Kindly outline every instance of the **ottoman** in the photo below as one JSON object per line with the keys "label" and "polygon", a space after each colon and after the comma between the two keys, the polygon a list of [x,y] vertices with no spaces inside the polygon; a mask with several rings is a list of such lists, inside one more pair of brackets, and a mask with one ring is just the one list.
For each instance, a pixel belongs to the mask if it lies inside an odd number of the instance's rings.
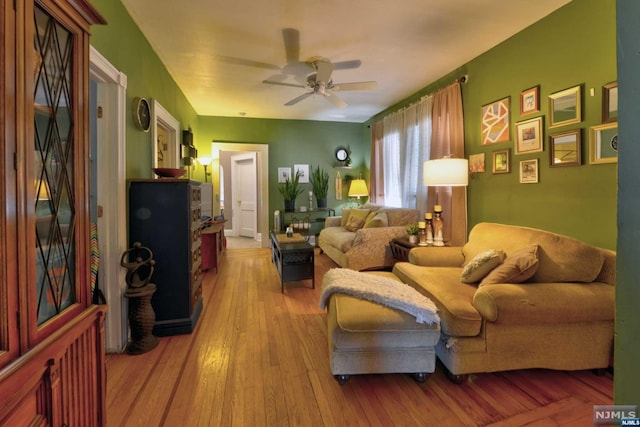
{"label": "ottoman", "polygon": [[[335,294],[330,297],[327,314],[328,339],[331,371],[340,384],[344,384],[350,375],[380,373],[408,373],[413,375],[416,380],[421,382],[435,370],[435,348],[440,336],[440,324],[427,324],[417,323],[415,317],[404,312],[362,299],[343,294]],[[386,272],[366,273],[369,274],[381,274],[398,280],[392,273]]]}

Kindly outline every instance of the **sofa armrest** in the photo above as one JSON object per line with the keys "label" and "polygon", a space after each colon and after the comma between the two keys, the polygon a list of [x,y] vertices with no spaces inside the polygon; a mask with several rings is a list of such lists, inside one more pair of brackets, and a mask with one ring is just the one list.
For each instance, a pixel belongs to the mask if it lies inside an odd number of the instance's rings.
{"label": "sofa armrest", "polygon": [[395,238],[406,237],[406,226],[388,226],[386,227],[380,227],[362,228],[357,230],[353,243],[353,247],[361,245],[365,245],[378,247],[382,245],[383,247],[389,245],[389,242]]}
{"label": "sofa armrest", "polygon": [[462,247],[434,247],[430,246],[428,247],[419,247],[411,249],[408,260],[410,263],[421,266],[436,267],[461,267],[464,261],[464,257],[462,251]]}
{"label": "sofa armrest", "polygon": [[338,227],[341,225],[341,221],[342,217],[340,216],[329,216],[325,218],[325,228],[328,227]]}

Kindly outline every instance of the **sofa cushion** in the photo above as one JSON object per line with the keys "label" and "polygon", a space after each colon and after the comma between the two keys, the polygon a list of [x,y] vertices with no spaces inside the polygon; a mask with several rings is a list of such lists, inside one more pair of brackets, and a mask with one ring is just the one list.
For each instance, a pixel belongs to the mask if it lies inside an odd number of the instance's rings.
{"label": "sofa cushion", "polygon": [[604,262],[604,257],[600,249],[570,237],[532,228],[490,223],[478,223],[470,232],[468,241],[462,249],[466,259],[471,259],[480,252],[500,246],[507,256],[529,244],[538,244],[539,248],[538,252],[539,266],[530,282],[593,282],[599,274]]}
{"label": "sofa cushion", "polygon": [[349,231],[354,232],[363,227],[365,221],[366,220],[358,216],[350,215],[348,219],[346,226],[345,224],[345,229]]}
{"label": "sofa cushion", "polygon": [[349,208],[343,208],[341,211],[341,221],[340,225],[341,227],[345,227],[347,223],[351,209]]}
{"label": "sofa cushion", "polygon": [[606,321],[614,319],[614,294],[613,289],[610,285],[596,282],[587,284],[581,283],[557,283],[497,284],[492,284],[479,287],[473,299],[473,306],[489,321],[512,325],[521,324],[560,324],[584,322]]}
{"label": "sofa cushion", "polygon": [[493,270],[480,282],[480,286],[497,283],[521,283],[527,280],[533,276],[537,270],[539,264],[537,254],[538,248],[538,244],[532,244],[512,254],[500,265]]}
{"label": "sofa cushion", "polygon": [[403,226],[414,223],[418,222],[418,213],[419,213],[417,209],[403,208],[384,208],[379,210],[386,212],[388,219],[388,226]]}
{"label": "sofa cushion", "polygon": [[478,254],[463,267],[460,281],[464,283],[476,283],[481,280],[495,268],[502,263],[505,258],[505,253],[500,250],[491,249]]}
{"label": "sofa cushion", "polygon": [[364,228],[387,227],[388,225],[388,218],[386,212],[370,212],[365,221]]}
{"label": "sofa cushion", "polygon": [[328,244],[338,249],[343,253],[348,251],[352,247],[356,234],[355,232],[351,232],[342,227],[330,227],[322,229],[322,240]]}
{"label": "sofa cushion", "polygon": [[443,334],[454,336],[477,336],[480,332],[482,321],[481,315],[473,305],[473,297],[477,289],[475,285],[460,283],[461,267],[431,267],[427,268],[405,262],[397,262],[393,268],[393,272],[400,280],[416,289],[432,301],[437,306],[441,321],[441,330]]}

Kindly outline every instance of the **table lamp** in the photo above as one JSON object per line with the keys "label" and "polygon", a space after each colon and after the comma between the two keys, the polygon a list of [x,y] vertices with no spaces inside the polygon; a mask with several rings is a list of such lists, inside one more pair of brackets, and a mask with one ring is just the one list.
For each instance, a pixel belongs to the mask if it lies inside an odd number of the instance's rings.
{"label": "table lamp", "polygon": [[[468,159],[446,158],[441,159],[437,159],[425,161],[423,167],[423,178],[425,186],[433,186],[437,187],[448,186],[468,186]],[[433,230],[434,246],[444,246],[443,233],[444,224],[441,217],[442,207],[439,203],[439,193],[436,187],[436,200],[434,210],[434,215],[437,216],[437,225],[434,220]]]}
{"label": "table lamp", "polygon": [[356,197],[357,199],[358,205],[360,205],[360,197],[368,196],[368,190],[364,179],[359,178],[357,179],[353,179],[351,182],[348,194],[349,197]]}

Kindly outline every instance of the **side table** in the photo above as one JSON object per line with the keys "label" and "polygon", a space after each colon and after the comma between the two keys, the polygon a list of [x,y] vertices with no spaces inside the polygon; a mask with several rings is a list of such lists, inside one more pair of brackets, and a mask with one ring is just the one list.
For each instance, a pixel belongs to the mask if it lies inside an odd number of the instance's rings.
{"label": "side table", "polygon": [[281,280],[281,292],[284,292],[284,282],[308,279],[312,279],[312,288],[315,288],[314,251],[314,247],[305,241],[304,237],[298,233],[294,233],[292,237],[287,237],[286,234],[278,234],[272,231],[271,234],[272,260],[277,270]]}
{"label": "side table", "polygon": [[393,258],[399,261],[408,261],[408,257],[409,251],[413,248],[420,246],[416,243],[412,243],[406,238],[395,238],[390,241],[390,246]]}
{"label": "side table", "polygon": [[218,222],[214,222],[208,227],[201,230],[201,270],[208,270],[215,267],[217,273],[225,248],[224,225],[225,221],[220,221]]}

